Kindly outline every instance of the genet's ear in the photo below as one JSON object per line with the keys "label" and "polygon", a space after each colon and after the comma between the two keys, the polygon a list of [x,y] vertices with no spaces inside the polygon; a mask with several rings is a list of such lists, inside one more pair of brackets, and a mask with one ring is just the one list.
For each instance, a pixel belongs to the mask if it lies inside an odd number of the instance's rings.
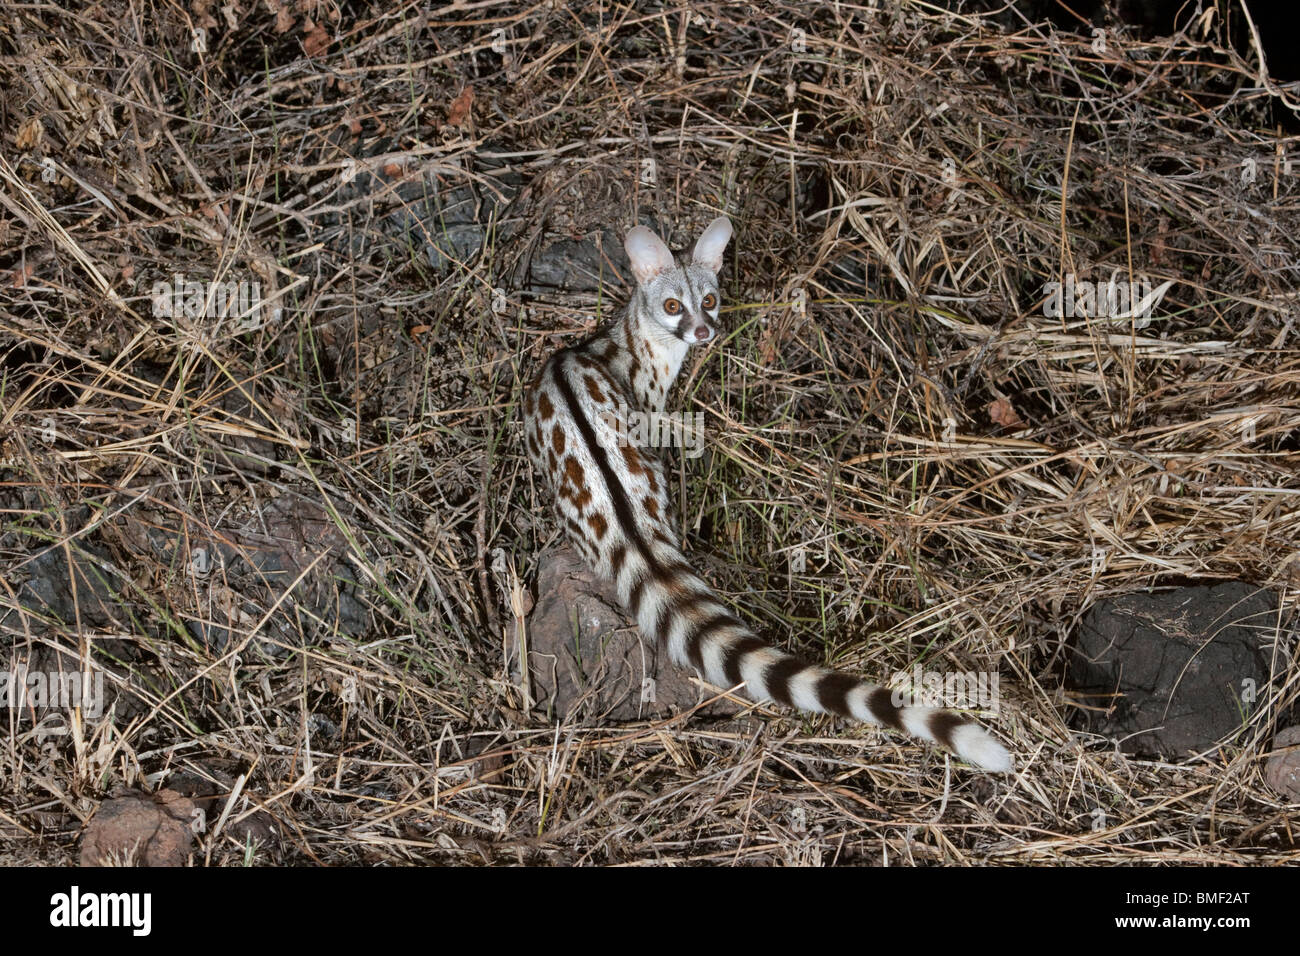
{"label": "genet's ear", "polygon": [[645,284],[664,271],[674,265],[674,259],[667,245],[651,230],[644,226],[637,226],[630,230],[625,238],[625,248],[629,257],[634,275],[640,284]]}
{"label": "genet's ear", "polygon": [[704,231],[694,247],[693,256],[694,263],[704,266],[716,274],[721,270],[723,252],[732,235],[733,230],[729,219],[724,216],[713,220]]}

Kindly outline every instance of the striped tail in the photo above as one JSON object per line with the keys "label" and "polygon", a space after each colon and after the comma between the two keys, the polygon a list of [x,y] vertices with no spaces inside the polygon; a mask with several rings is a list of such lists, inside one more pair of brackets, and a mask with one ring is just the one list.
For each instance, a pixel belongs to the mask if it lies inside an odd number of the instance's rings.
{"label": "striped tail", "polygon": [[972,720],[948,710],[895,704],[892,691],[857,677],[807,663],[766,644],[722,603],[705,581],[692,570],[679,550],[660,536],[646,543],[637,536],[619,557],[616,587],[621,601],[636,618],[643,633],[666,641],[672,660],[681,665],[691,665],[712,684],[729,688],[745,682],[747,696],[813,712],[829,713],[900,730],[920,739],[940,744],[973,765],[992,772],[1012,772],[1013,762],[1009,752]]}

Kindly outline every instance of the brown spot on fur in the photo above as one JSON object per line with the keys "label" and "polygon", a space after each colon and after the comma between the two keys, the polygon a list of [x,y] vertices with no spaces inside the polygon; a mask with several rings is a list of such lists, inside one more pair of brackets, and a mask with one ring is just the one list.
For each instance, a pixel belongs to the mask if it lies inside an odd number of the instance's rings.
{"label": "brown spot on fur", "polygon": [[558,460],[554,450],[548,449],[547,453],[549,468],[552,473],[556,472],[558,465]]}
{"label": "brown spot on fur", "polygon": [[629,474],[634,476],[645,475],[650,490],[653,494],[658,495],[658,482],[654,469],[643,458],[640,451],[630,447],[623,449],[625,465]]}
{"label": "brown spot on fur", "polygon": [[565,437],[562,426],[558,423],[554,425],[552,432],[552,442],[554,450],[557,455],[564,453],[566,444]]}
{"label": "brown spot on fur", "polygon": [[580,463],[572,456],[567,456],[564,461],[563,466],[564,478],[569,488],[560,490],[560,494],[570,498],[579,509],[584,508],[591,499],[591,493],[585,486],[585,473]]}
{"label": "brown spot on fur", "polygon": [[598,513],[593,513],[586,518],[587,522],[590,526],[595,537],[598,541],[603,539],[606,533],[608,525],[606,519]]}
{"label": "brown spot on fur", "polygon": [[584,383],[590,396],[594,402],[601,404],[606,403],[606,398],[600,388],[596,378],[592,376],[584,377]]}
{"label": "brown spot on fur", "polygon": [[540,456],[540,447],[534,434],[530,433],[528,436],[528,446],[530,454],[535,458]]}
{"label": "brown spot on fur", "polygon": [[543,421],[550,419],[554,412],[554,407],[547,394],[543,392],[539,394],[537,403],[540,416]]}
{"label": "brown spot on fur", "polygon": [[643,505],[648,515],[654,520],[659,520],[659,505],[657,499],[652,496],[647,496],[644,500]]}
{"label": "brown spot on fur", "polygon": [[585,480],[585,474],[583,468],[576,458],[572,456],[568,456],[564,461],[564,473],[567,480],[575,486],[581,486]]}

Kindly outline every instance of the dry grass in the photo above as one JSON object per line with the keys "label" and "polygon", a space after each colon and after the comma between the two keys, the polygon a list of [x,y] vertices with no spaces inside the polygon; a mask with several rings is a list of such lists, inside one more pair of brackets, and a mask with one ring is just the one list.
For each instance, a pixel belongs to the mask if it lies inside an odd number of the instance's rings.
{"label": "dry grass", "polygon": [[[4,619],[5,651],[88,660],[108,672],[115,708],[52,739],[18,721],[0,745],[0,828],[4,862],[68,862],[97,801],[116,787],[164,787],[175,770],[245,782],[226,816],[198,840],[200,862],[1267,863],[1296,860],[1295,811],[1262,785],[1261,757],[1300,689],[1288,625],[1300,579],[1299,459],[1296,138],[1269,126],[1276,100],[1246,63],[1199,32],[1148,44],[1112,33],[1103,51],[1074,36],[944,14],[928,6],[692,3],[687,9],[477,2],[424,17],[414,2],[338,17],[332,4],[283,0],[232,5],[116,0],[75,10],[7,3],[0,21],[0,269],[3,614],[44,561],[98,569],[74,581],[74,618],[29,609]],[[657,216],[680,246],[721,209],[738,225],[725,277],[730,333],[690,368],[679,401],[707,417],[708,452],[682,468],[678,496],[691,554],[760,629],[809,655],[883,677],[914,664],[1001,672],[1002,712],[990,722],[1016,749],[1021,771],[1004,781],[951,766],[941,753],[863,728],[773,712],[735,722],[551,727],[525,714],[504,651],[541,550],[555,533],[516,441],[518,388],[549,350],[590,328],[623,295],[611,265],[599,294],[529,288],[525,268],[546,244]],[[1181,764],[1136,760],[1069,729],[1062,642],[1097,598],[1161,583],[1238,578],[1275,588],[1283,597],[1274,672],[1239,740]],[[1044,316],[1043,284],[1067,274],[1174,282],[1151,322]],[[260,282],[262,324],[153,315],[150,288],[174,275]],[[410,185],[431,193],[473,184],[494,226],[482,250],[432,269],[424,248],[449,230],[412,203]],[[260,807],[281,825],[281,845],[249,849],[232,824]],[[196,548],[225,549],[227,564],[193,570]],[[192,50],[192,27],[206,27],[206,52]],[[112,606],[86,610],[94,589]]]}

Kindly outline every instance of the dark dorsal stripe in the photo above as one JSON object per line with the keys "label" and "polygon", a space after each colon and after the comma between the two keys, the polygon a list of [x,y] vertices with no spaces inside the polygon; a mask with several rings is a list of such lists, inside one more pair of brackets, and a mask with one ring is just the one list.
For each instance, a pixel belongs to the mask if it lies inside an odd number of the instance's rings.
{"label": "dark dorsal stripe", "polygon": [[660,564],[643,538],[635,520],[635,513],[625,488],[619,481],[609,461],[606,450],[597,438],[591,424],[583,413],[567,375],[568,364],[573,357],[569,349],[556,353],[553,376],[571,418],[577,425],[587,448],[598,468],[604,481],[618,521],[625,535],[641,553],[651,573],[658,577],[662,570]]}

